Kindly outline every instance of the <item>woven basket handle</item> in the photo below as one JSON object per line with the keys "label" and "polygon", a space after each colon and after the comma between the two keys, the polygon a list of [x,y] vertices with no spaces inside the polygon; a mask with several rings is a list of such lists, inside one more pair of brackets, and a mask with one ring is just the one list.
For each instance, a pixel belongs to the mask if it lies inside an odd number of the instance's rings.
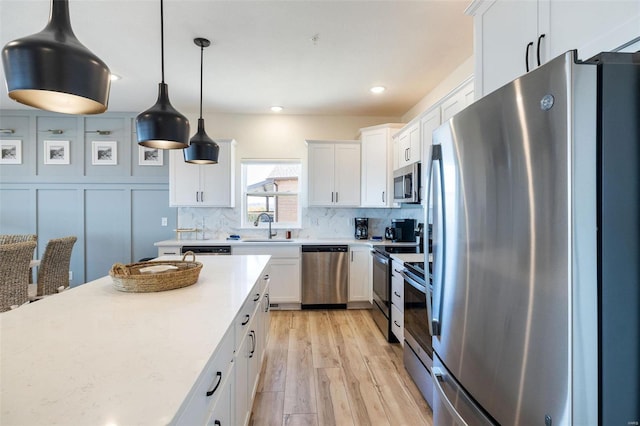
{"label": "woven basket handle", "polygon": [[117,263],[112,266],[111,271],[114,275],[130,275],[130,271],[129,270],[124,264],[120,263]]}
{"label": "woven basket handle", "polygon": [[195,262],[196,258],[195,253],[192,251],[187,251],[183,256],[182,261],[186,261],[185,260],[188,255],[191,255],[192,257],[192,258],[191,262]]}

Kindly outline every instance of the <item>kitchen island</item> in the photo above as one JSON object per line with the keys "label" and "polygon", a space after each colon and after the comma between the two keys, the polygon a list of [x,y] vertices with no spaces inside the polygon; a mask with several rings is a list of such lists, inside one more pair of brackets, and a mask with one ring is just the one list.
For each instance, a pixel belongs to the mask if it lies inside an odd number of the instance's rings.
{"label": "kitchen island", "polygon": [[0,424],[7,426],[56,424],[73,425],[130,425],[179,423],[192,398],[193,389],[201,384],[208,362],[215,357],[220,342],[230,340],[232,349],[241,335],[236,327],[238,314],[244,317],[247,305],[254,302],[256,288],[265,289],[266,285],[262,283],[269,264],[269,256],[202,256],[196,259],[204,264],[197,283],[181,289],[155,293],[125,293],[115,290],[108,276],[0,315]]}

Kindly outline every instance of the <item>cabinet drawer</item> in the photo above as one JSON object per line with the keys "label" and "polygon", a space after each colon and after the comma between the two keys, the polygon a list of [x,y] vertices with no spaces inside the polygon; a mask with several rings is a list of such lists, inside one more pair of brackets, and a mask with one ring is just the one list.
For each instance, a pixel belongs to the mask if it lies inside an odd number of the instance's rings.
{"label": "cabinet drawer", "polygon": [[292,242],[290,243],[254,243],[256,244],[248,243],[242,243],[242,245],[236,245],[232,246],[232,254],[237,255],[270,255],[274,258],[300,258],[300,246]]}
{"label": "cabinet drawer", "polygon": [[235,338],[236,346],[239,346],[242,341],[243,337],[248,331],[252,320],[255,315],[258,308],[259,308],[262,295],[258,290],[261,286],[261,284],[257,283],[249,294],[235,320]]}
{"label": "cabinet drawer", "polygon": [[396,282],[392,282],[392,290],[391,299],[392,303],[400,312],[404,312],[404,299],[403,295],[404,285],[404,281],[402,281],[402,285]]}
{"label": "cabinet drawer", "polygon": [[180,247],[174,246],[170,247],[159,247],[158,250],[158,256],[169,255],[180,255]]}
{"label": "cabinet drawer", "polygon": [[404,326],[403,324],[404,320],[403,313],[393,305],[391,307],[391,320],[392,330],[394,334],[398,339],[403,346],[404,344],[404,333],[403,335]]}
{"label": "cabinet drawer", "polygon": [[209,417],[212,406],[218,400],[218,396],[222,393],[222,385],[226,380],[231,379],[230,374],[233,370],[231,369],[232,365],[234,348],[234,339],[233,326],[226,333],[216,349],[215,353],[205,367],[204,371],[189,395],[187,403],[176,424],[185,425],[205,424]]}
{"label": "cabinet drawer", "polygon": [[208,426],[231,426],[234,424],[232,418],[233,411],[232,408],[232,396],[235,388],[233,387],[234,381],[231,377],[228,377],[220,386],[220,395],[217,400],[217,401],[213,407],[211,414],[207,423]]}

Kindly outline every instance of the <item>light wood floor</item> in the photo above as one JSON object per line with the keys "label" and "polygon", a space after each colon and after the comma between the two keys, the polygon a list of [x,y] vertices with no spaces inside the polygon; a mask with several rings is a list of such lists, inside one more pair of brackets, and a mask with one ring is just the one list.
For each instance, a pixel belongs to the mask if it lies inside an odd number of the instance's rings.
{"label": "light wood floor", "polygon": [[271,334],[253,407],[250,425],[306,426],[345,425],[432,425],[432,412],[403,367],[401,345],[387,343],[373,321],[368,310],[308,311],[271,311]]}

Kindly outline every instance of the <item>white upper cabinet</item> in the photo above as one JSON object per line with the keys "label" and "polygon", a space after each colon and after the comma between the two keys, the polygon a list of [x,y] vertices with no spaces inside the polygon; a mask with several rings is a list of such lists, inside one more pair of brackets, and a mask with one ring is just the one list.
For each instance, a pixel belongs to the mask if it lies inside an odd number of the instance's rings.
{"label": "white upper cabinet", "polygon": [[235,202],[233,187],[234,182],[235,140],[216,140],[220,148],[218,163],[209,165],[197,165],[184,162],[183,150],[170,150],[170,206],[219,207],[233,207]]}
{"label": "white upper cabinet", "polygon": [[394,145],[393,136],[403,124],[388,124],[361,129],[361,162],[362,166],[361,185],[361,207],[389,207],[393,206],[392,183],[392,175],[394,168]]}
{"label": "white upper cabinet", "polygon": [[397,161],[397,165],[393,170],[421,161],[421,150],[420,127],[419,120],[411,123],[397,133],[395,137],[397,140],[397,150],[395,153],[396,158],[394,161],[394,166]]}
{"label": "white upper cabinet", "polygon": [[602,51],[614,51],[640,36],[640,0],[605,0],[583,1],[552,0],[475,0],[466,11],[474,16],[476,100],[553,58],[569,50],[577,49],[579,58],[585,60]]}
{"label": "white upper cabinet", "polygon": [[[441,122],[443,123],[452,117],[474,101],[474,83],[471,81],[460,88],[448,98],[442,102],[440,109],[441,111]],[[436,128],[432,128],[428,131],[431,133]],[[423,120],[423,132],[425,131],[424,124],[424,117]],[[430,142],[431,134],[428,134],[429,143]]]}
{"label": "white upper cabinet", "polygon": [[361,147],[359,141],[315,141],[308,140],[308,188],[309,206],[356,207],[360,205],[360,155]]}

